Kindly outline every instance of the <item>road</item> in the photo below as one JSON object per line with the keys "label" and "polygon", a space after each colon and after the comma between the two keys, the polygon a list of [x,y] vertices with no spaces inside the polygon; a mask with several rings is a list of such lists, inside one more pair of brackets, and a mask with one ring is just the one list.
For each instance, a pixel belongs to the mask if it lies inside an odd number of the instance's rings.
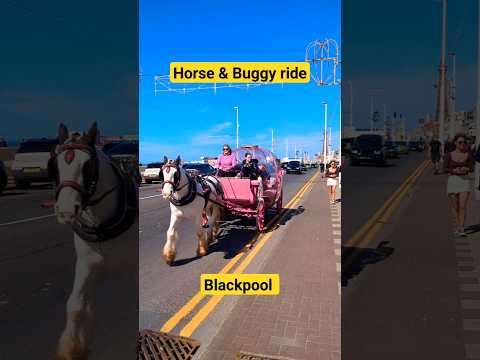
{"label": "road", "polygon": [[[52,359],[57,339],[64,327],[66,301],[71,290],[74,276],[75,254],[73,246],[73,232],[67,227],[58,223],[52,209],[41,208],[42,203],[53,198],[53,190],[49,184],[35,185],[26,190],[7,189],[0,197],[0,336],[2,340],[0,348],[0,359]],[[136,310],[138,298],[137,257],[137,247],[136,236],[132,238],[131,233],[127,248],[121,251],[133,254],[133,261],[121,271],[111,271],[106,274],[98,287],[95,298],[95,306],[97,318],[96,329],[96,341],[93,347],[94,359],[116,358],[121,359],[132,359],[128,354],[128,350],[134,356],[135,351],[138,319]],[[121,346],[106,346],[112,338],[116,338]],[[134,235],[138,228],[138,224],[131,229]]]}
{"label": "road", "polygon": [[[422,163],[426,154],[413,154],[406,158],[400,159],[391,170],[367,173],[365,168],[352,168],[344,173],[343,229],[351,235],[342,238],[342,279],[344,287],[342,293],[342,358],[347,360],[362,358],[376,360],[387,359],[480,359],[480,287],[480,261],[478,205],[472,201],[467,221],[469,236],[465,238],[453,238],[447,198],[445,194],[447,175],[433,175],[433,168],[429,162]],[[385,203],[384,211],[360,237],[351,236],[358,233],[361,223],[369,222],[373,213]],[[409,180],[405,181],[416,166],[419,170]],[[399,195],[393,201],[387,200],[394,191]],[[356,206],[351,202],[357,195]],[[363,216],[361,222],[354,216]],[[350,183],[354,178],[355,186]]]}
{"label": "road", "polygon": [[[158,192],[159,184],[141,186],[140,195],[140,328],[147,328],[155,330],[161,329],[165,322],[196,294],[199,288],[199,275],[203,273],[217,273],[254,237],[256,233],[253,221],[237,219],[226,222],[222,226],[222,233],[216,242],[211,246],[209,254],[202,258],[196,258],[196,252],[197,242],[192,231],[191,225],[186,223],[180,227],[176,261],[173,266],[166,265],[161,255],[170,218],[170,210],[167,202],[163,200]],[[308,173],[302,175],[290,174],[286,175],[284,182],[284,205],[288,202],[314,172],[312,168]],[[192,316],[193,312],[170,331],[174,333],[179,333],[181,328]],[[266,256],[263,252],[258,255],[260,262]],[[196,332],[193,336],[202,338],[203,334]],[[208,336],[213,338],[213,333]]]}

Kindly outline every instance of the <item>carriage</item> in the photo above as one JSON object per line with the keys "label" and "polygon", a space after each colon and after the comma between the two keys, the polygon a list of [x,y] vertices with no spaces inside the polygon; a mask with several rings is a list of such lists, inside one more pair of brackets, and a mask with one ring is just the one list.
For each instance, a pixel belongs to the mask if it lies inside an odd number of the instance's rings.
{"label": "carriage", "polygon": [[265,228],[265,215],[267,210],[272,208],[279,212],[282,210],[283,193],[282,189],[284,172],[281,167],[280,162],[272,152],[257,146],[244,146],[232,151],[236,158],[237,164],[241,164],[247,152],[251,153],[253,158],[258,162],[258,166],[262,172],[262,181],[247,178],[229,177],[217,177],[221,185],[222,191],[222,204],[231,214],[248,218],[256,218],[257,229],[262,232]]}

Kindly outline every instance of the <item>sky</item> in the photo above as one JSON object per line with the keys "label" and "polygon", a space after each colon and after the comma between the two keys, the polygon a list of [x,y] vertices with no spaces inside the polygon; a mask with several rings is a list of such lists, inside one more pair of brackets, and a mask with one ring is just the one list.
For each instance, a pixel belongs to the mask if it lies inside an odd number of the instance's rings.
{"label": "sky", "polygon": [[[383,104],[387,105],[388,116],[394,112],[401,113],[407,118],[407,126],[411,129],[417,126],[419,118],[425,118],[427,112],[434,116],[436,103],[436,89],[432,86],[438,82],[438,68],[440,57],[441,2],[437,0],[407,0],[394,2],[381,0],[367,0],[363,1],[345,0],[343,4],[342,22],[343,60],[342,68],[343,82],[343,118],[346,124],[350,114],[349,108],[350,98],[347,82],[352,80],[353,98],[353,123],[359,127],[365,127],[369,125],[370,95],[374,94],[374,108],[383,114]],[[462,0],[460,1],[448,1],[447,30],[447,52],[455,52],[457,56],[457,111],[473,110],[475,100],[477,24],[477,1]],[[447,77],[452,75],[452,63],[449,59],[447,63]]]}
{"label": "sky", "polygon": [[108,135],[137,134],[138,130],[138,35],[137,28],[138,20],[137,7],[134,1],[101,1],[87,0],[80,2],[53,0],[46,1],[4,0],[0,2],[0,41],[2,45],[0,60],[0,136],[10,141],[31,137],[56,137],[59,122],[64,122],[70,130],[86,131],[93,121],[97,121],[101,134]]}
{"label": "sky", "polygon": [[235,129],[236,117],[235,106],[239,107],[240,145],[256,144],[270,149],[272,128],[274,136],[274,151],[280,156],[286,156],[286,143],[288,138],[289,155],[294,157],[294,149],[307,152],[312,156],[321,150],[324,119],[323,101],[328,102],[328,121],[332,129],[333,147],[338,148],[340,121],[340,87],[319,87],[312,82],[305,84],[267,85],[247,90],[241,89],[220,89],[216,92],[205,90],[184,94],[164,92],[154,95],[153,75],[168,75],[170,61],[304,61],[306,45],[313,40],[331,38],[340,43],[340,1],[297,1],[293,3],[272,1],[236,3],[221,1],[168,1],[140,0],[140,66],[142,75],[140,86],[140,159],[142,163],[158,161],[165,155],[172,158],[180,155],[187,160],[199,160],[201,156],[218,156],[225,142],[235,147]]}

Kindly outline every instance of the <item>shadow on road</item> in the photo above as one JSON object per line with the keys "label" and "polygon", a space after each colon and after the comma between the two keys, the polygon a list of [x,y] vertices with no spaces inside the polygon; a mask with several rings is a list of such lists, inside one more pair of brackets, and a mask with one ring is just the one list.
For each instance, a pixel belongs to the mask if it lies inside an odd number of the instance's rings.
{"label": "shadow on road", "polygon": [[[229,217],[227,219],[221,222],[221,232],[210,246],[208,254],[219,252],[224,253],[224,259],[231,259],[239,253],[253,240],[252,245],[255,243],[257,235],[258,235],[254,219],[245,219]],[[305,210],[304,206],[300,206],[295,209],[284,209],[286,214],[281,221],[277,223],[267,231],[274,231],[289,221],[296,216],[302,214]],[[198,256],[176,260],[172,264],[172,266],[181,266],[202,258]],[[267,223],[273,219],[276,214],[274,213],[267,213],[266,222]]]}
{"label": "shadow on road", "polygon": [[386,246],[389,242],[386,241],[379,243],[378,247],[374,249],[370,248],[342,247],[342,272],[341,277],[342,283],[342,287],[348,286],[348,281],[356,276],[368,265],[372,265],[384,260],[393,254],[394,248]]}
{"label": "shadow on road", "polygon": [[473,234],[479,232],[480,232],[480,224],[474,224],[476,225],[472,225],[465,228],[466,232],[468,235]]}

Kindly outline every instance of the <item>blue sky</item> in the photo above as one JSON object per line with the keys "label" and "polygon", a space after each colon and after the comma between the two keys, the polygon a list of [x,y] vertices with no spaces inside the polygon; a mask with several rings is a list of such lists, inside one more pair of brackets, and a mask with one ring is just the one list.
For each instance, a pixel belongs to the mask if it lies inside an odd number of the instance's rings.
{"label": "blue sky", "polygon": [[171,61],[303,61],[306,46],[311,40],[332,38],[340,42],[340,1],[298,1],[291,3],[271,1],[238,3],[220,1],[188,2],[141,0],[140,5],[140,66],[143,76],[140,85],[140,152],[141,162],[153,162],[166,156],[173,157],[179,154],[188,160],[198,160],[201,155],[218,155],[224,142],[235,146],[235,106],[239,106],[240,144],[256,144],[270,148],[272,127],[274,129],[275,151],[280,155],[285,156],[285,142],[288,137],[290,153],[292,157],[295,143],[298,150],[307,151],[312,155],[320,150],[322,145],[323,111],[322,101],[326,100],[329,104],[329,119],[335,139],[334,146],[338,145],[340,119],[340,87],[317,87],[313,83],[261,86],[247,91],[242,89],[219,89],[215,95],[212,91],[197,91],[186,94],[170,93],[153,94],[153,74],[167,75]]}
{"label": "blue sky", "polygon": [[[349,119],[349,93],[347,81],[352,79],[354,106],[354,125],[369,126],[370,92],[375,94],[375,109],[383,113],[383,102],[387,105],[388,114],[394,111],[406,115],[410,129],[416,126],[419,118],[423,118],[427,113],[434,114],[436,102],[436,91],[433,86],[438,80],[438,69],[440,54],[441,0],[406,0],[402,1],[366,0],[362,1],[345,0],[343,6],[343,37],[344,63],[342,69],[344,85],[344,121]],[[477,1],[463,0],[459,1],[448,1],[447,32],[447,52],[455,52],[457,56],[457,110],[470,110],[474,107],[475,97],[477,23]],[[450,76],[452,68],[450,60],[446,76]],[[383,88],[383,91],[369,91],[371,89]]]}

